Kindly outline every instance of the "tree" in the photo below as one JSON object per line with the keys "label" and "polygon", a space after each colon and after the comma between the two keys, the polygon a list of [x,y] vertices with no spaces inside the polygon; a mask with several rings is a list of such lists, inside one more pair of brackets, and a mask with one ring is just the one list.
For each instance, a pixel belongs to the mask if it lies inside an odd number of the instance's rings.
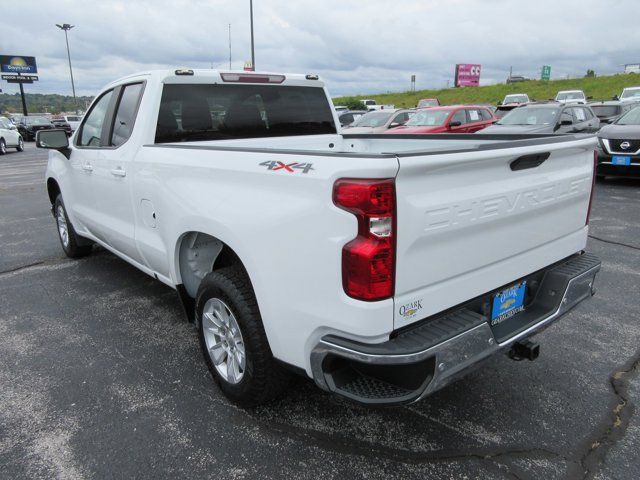
{"label": "tree", "polygon": [[591,69],[588,69],[586,74],[585,77],[585,78],[589,78],[596,77],[595,71]]}

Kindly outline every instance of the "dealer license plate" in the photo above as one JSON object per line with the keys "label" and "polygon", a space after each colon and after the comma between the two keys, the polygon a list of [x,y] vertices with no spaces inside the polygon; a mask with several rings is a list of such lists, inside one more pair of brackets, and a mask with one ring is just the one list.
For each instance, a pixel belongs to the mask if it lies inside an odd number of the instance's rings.
{"label": "dealer license plate", "polygon": [[612,164],[614,165],[625,166],[629,166],[631,163],[631,157],[629,156],[612,156]]}
{"label": "dealer license plate", "polygon": [[494,295],[493,299],[491,319],[491,326],[496,325],[505,321],[524,310],[524,302],[526,287],[526,281],[512,286]]}

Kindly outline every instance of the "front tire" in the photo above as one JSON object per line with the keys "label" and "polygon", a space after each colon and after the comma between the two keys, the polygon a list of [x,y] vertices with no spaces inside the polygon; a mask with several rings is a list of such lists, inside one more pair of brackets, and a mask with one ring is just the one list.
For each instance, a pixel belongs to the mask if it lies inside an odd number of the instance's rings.
{"label": "front tire", "polygon": [[242,267],[235,266],[221,269],[207,274],[201,283],[196,298],[196,315],[200,343],[206,363],[212,375],[227,398],[243,407],[253,407],[270,401],[282,392],[290,379],[290,374],[274,359],[266,336],[255,296],[250,282],[246,273]]}
{"label": "front tire", "polygon": [[24,142],[21,136],[20,136],[18,140],[18,144],[16,148],[17,151],[20,152],[24,151]]}
{"label": "front tire", "polygon": [[4,155],[7,153],[7,149],[5,140],[4,139],[0,139],[0,155]]}
{"label": "front tire", "polygon": [[53,211],[58,231],[58,235],[63,249],[66,255],[71,258],[79,258],[90,254],[92,250],[92,244],[87,244],[88,240],[78,235],[70,221],[61,195],[58,195],[55,201]]}

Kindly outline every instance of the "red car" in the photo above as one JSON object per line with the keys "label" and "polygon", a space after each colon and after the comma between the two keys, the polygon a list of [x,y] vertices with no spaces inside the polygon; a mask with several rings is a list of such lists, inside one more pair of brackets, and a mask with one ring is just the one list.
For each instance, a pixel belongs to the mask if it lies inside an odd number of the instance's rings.
{"label": "red car", "polygon": [[415,112],[413,116],[402,126],[388,130],[385,134],[415,134],[438,133],[473,133],[483,129],[494,123],[497,119],[488,107],[468,105],[462,106],[447,106],[426,108]]}

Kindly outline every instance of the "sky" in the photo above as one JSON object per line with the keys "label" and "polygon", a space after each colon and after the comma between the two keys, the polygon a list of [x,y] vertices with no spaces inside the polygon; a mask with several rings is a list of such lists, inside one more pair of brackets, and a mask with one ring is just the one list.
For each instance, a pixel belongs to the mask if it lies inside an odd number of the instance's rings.
{"label": "sky", "polygon": [[[355,0],[253,0],[256,70],[280,72],[317,73],[324,79],[333,96],[408,91],[412,73],[416,75],[416,88],[442,88],[452,85],[456,63],[482,64],[481,84],[504,82],[512,66],[514,74],[539,79],[541,65],[552,65],[552,78],[584,75],[589,68],[602,75],[622,72],[624,63],[640,63],[640,30],[637,26],[638,0]],[[231,27],[232,68],[240,70],[251,57],[250,42],[249,0],[58,0],[54,1],[22,0],[12,8],[3,9],[3,24],[0,28],[0,54],[36,56],[40,81],[25,86],[26,92],[72,94],[64,35],[54,24],[69,23],[76,26],[68,33],[76,90],[79,95],[94,95],[107,83],[122,76],[150,69],[179,67],[229,69],[229,23]],[[0,86],[5,93],[18,92],[18,86],[1,81]]]}

